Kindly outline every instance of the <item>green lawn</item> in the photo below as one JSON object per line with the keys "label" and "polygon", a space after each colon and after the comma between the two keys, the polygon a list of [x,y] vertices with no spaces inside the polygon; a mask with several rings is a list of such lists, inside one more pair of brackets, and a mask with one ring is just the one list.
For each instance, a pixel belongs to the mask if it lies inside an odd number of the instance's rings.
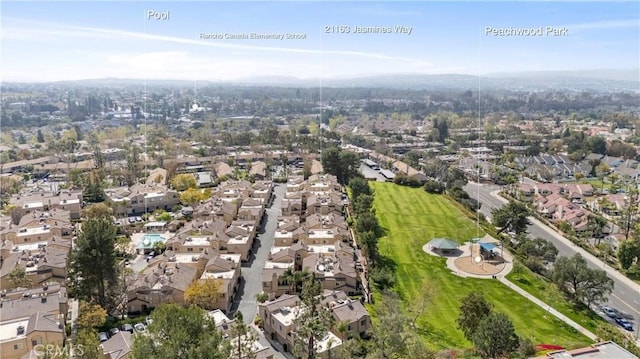
{"label": "green lawn", "polygon": [[[584,179],[580,181],[579,182],[579,183],[584,184],[589,184],[593,187],[594,191],[600,191],[602,188],[611,189],[612,185],[610,181],[606,178],[605,179],[604,184],[604,188],[601,180],[597,178],[592,178],[588,179]],[[575,181],[570,181],[572,182],[565,182],[568,183],[575,183]]]}
{"label": "green lawn", "polygon": [[[424,281],[436,288],[431,304],[425,313],[418,321],[421,335],[428,346],[434,349],[471,347],[471,345],[457,328],[456,320],[458,316],[461,299],[470,292],[481,292],[494,306],[495,310],[506,313],[512,320],[519,335],[531,338],[534,343],[558,344],[568,348],[573,348],[591,344],[590,340],[497,281],[484,279],[461,278],[451,273],[445,266],[445,259],[432,256],[422,251],[422,246],[434,237],[448,237],[461,242],[484,234],[467,216],[444,196],[429,194],[422,190],[399,186],[391,183],[370,182],[376,194],[374,205],[380,224],[386,232],[386,236],[380,239],[379,248],[382,255],[395,266],[396,278],[396,290],[401,296],[405,305],[413,303],[420,294]],[[371,306],[371,313],[375,317],[376,308],[376,304]],[[380,294],[374,290],[374,298],[380,298]]]}
{"label": "green lawn", "polygon": [[577,310],[572,303],[566,300],[556,286],[538,275],[532,272],[522,264],[517,263],[513,271],[506,276],[511,282],[523,289],[535,297],[541,300],[593,333],[595,333],[599,324],[607,323],[606,321],[591,310]]}

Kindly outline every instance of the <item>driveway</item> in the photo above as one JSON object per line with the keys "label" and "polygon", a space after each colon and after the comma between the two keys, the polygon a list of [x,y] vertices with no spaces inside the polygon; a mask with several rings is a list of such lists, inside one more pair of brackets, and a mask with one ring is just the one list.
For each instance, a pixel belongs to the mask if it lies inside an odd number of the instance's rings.
{"label": "driveway", "polygon": [[233,313],[237,310],[240,310],[246,323],[252,323],[257,311],[257,304],[256,295],[262,292],[262,271],[266,263],[269,252],[274,242],[274,236],[277,226],[277,220],[281,213],[281,202],[286,192],[286,184],[275,184],[273,191],[275,197],[270,207],[265,210],[266,219],[264,229],[254,242],[254,246],[251,257],[247,263],[243,264],[242,273],[244,280],[233,304],[230,312]]}

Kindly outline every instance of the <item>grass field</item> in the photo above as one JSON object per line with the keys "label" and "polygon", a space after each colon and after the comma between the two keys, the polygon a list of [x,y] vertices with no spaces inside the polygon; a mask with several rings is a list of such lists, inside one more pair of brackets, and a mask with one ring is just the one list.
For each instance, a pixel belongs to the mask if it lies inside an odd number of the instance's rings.
{"label": "grass field", "polygon": [[578,310],[569,302],[564,297],[554,284],[550,283],[531,271],[523,265],[518,263],[507,277],[511,282],[523,289],[535,297],[557,310],[585,328],[595,333],[599,324],[607,323],[606,321],[591,310]]}
{"label": "grass field", "polygon": [[[445,266],[445,259],[429,255],[422,250],[422,246],[434,237],[449,237],[461,243],[484,233],[444,196],[429,194],[422,190],[399,186],[391,183],[373,182],[372,186],[375,191],[374,207],[381,226],[387,234],[379,240],[379,249],[385,260],[395,267],[396,279],[395,289],[401,296],[407,308],[419,297],[424,283],[435,288],[430,305],[418,321],[419,333],[431,349],[471,347],[471,345],[457,328],[456,320],[458,316],[461,299],[470,292],[480,292],[493,304],[495,310],[506,313],[511,319],[519,335],[530,338],[535,343],[557,344],[569,348],[573,348],[590,344],[590,340],[554,317],[497,281],[484,279],[461,278],[451,273]],[[375,319],[376,303],[369,308]],[[380,294],[374,291],[374,298],[380,298]]]}

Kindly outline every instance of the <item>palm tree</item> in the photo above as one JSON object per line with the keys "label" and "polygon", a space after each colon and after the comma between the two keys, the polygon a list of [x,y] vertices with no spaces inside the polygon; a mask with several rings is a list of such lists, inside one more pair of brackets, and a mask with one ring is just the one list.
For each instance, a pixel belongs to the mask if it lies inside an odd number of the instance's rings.
{"label": "palm tree", "polygon": [[301,270],[303,271],[294,271],[294,276],[295,292],[297,293],[301,293],[302,289],[302,285],[304,281],[309,275],[310,273],[305,269]]}
{"label": "palm tree", "polygon": [[285,272],[282,277],[285,282],[289,285],[289,294],[301,293],[301,287],[304,279],[308,277],[309,273],[306,269],[301,271],[297,271],[290,268],[288,268]]}
{"label": "palm tree", "polygon": [[344,347],[344,341],[345,335],[348,329],[348,322],[343,320],[344,321],[341,321],[337,324],[336,329],[340,335],[340,338],[342,343],[343,349]]}
{"label": "palm tree", "polygon": [[294,293],[295,277],[295,271],[288,267],[282,276],[282,278],[285,282],[285,283],[289,285],[289,294],[293,294]]}
{"label": "palm tree", "polygon": [[588,225],[591,230],[592,235],[597,241],[596,246],[600,245],[600,239],[603,230],[607,223],[606,219],[598,215],[591,214],[587,217]]}

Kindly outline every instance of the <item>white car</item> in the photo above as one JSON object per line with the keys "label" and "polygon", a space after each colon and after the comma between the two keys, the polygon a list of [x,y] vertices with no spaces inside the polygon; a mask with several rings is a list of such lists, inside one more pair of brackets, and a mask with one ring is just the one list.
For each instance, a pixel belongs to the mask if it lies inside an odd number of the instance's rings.
{"label": "white car", "polygon": [[134,325],[134,330],[135,328],[136,332],[142,333],[146,331],[146,326],[142,323],[138,323]]}
{"label": "white car", "polygon": [[618,318],[618,312],[616,309],[609,307],[606,306],[602,308],[602,309],[605,314],[611,318]]}

